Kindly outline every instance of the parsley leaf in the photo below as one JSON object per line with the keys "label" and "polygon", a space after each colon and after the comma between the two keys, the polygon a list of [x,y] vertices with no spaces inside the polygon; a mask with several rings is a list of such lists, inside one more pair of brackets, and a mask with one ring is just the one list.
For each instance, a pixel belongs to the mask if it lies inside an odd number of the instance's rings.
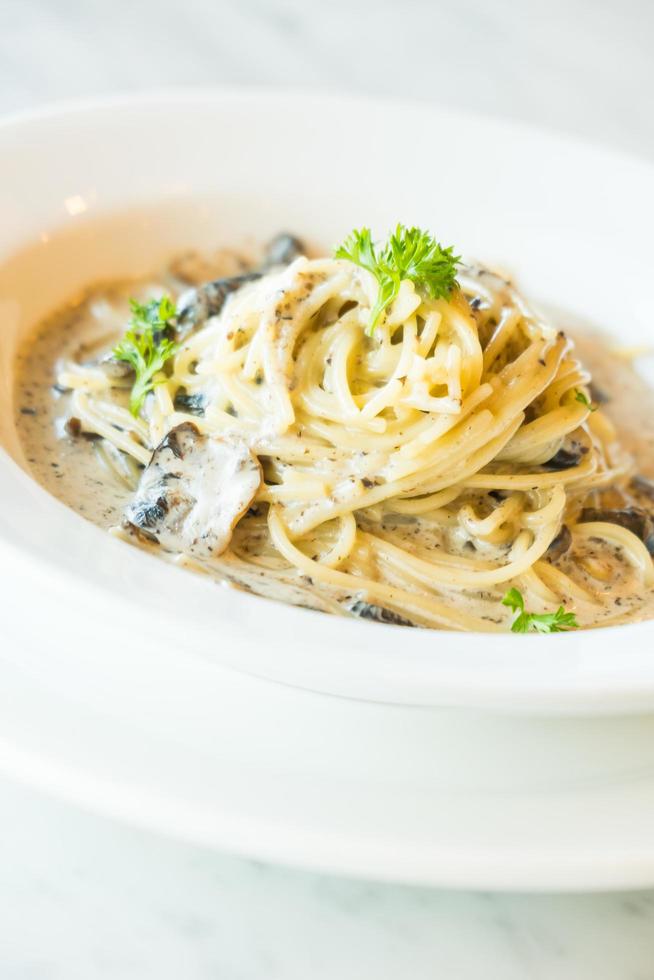
{"label": "parsley leaf", "polygon": [[335,258],[348,260],[370,272],[377,281],[379,288],[367,332],[372,335],[382,315],[398,295],[400,284],[403,280],[411,281],[419,292],[433,299],[446,298],[457,285],[456,268],[461,258],[453,254],[453,247],[444,248],[427,232],[415,227],[408,229],[399,223],[384,246],[378,251],[373,243],[370,229],[365,227],[354,231],[335,251]]}
{"label": "parsley leaf", "polygon": [[594,406],[586,394],[580,389],[576,389],[575,396],[575,400],[580,403],[586,406],[592,412],[597,411],[597,406]]}
{"label": "parsley leaf", "polygon": [[168,296],[162,296],[160,300],[152,300],[146,304],[141,304],[130,298],[132,314],[128,327],[122,339],[113,349],[112,356],[117,360],[126,362],[134,368],[135,378],[130,397],[130,410],[134,416],[138,416],[147,395],[159,382],[154,377],[163,370],[166,363],[179,349],[178,345],[165,335],[170,326],[170,322],[176,315],[175,305]]}
{"label": "parsley leaf", "polygon": [[530,613],[525,610],[524,599],[519,590],[515,588],[511,588],[502,599],[502,604],[509,607],[518,614],[511,625],[511,632],[525,633],[531,630],[544,634],[561,632],[580,627],[574,613],[565,612],[564,607],[560,605],[556,612],[541,614]]}

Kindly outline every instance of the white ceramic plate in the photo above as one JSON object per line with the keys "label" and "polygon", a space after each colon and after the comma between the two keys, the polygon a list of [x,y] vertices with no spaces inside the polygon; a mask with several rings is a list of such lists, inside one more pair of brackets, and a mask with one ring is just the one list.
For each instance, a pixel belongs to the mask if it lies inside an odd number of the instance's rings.
{"label": "white ceramic plate", "polygon": [[[9,412],[15,342],[41,316],[91,279],[144,273],[180,247],[212,247],[289,228],[327,246],[363,222],[382,231],[397,220],[425,225],[473,256],[510,267],[530,294],[611,328],[629,343],[648,338],[654,170],[638,161],[519,126],[415,106],[253,93],[172,95],[83,106],[8,120],[0,129],[0,360],[1,440],[10,455],[0,457],[0,549],[4,606],[0,663],[0,768],[87,804],[171,832],[256,854],[355,873],[484,886],[610,886],[654,880],[654,833],[649,720],[499,720],[441,708],[502,709],[527,715],[635,713],[654,706],[654,624],[551,637],[463,636],[345,622],[222,590],[112,540],[49,497],[24,471]],[[349,701],[257,681],[251,674],[354,699]]]}

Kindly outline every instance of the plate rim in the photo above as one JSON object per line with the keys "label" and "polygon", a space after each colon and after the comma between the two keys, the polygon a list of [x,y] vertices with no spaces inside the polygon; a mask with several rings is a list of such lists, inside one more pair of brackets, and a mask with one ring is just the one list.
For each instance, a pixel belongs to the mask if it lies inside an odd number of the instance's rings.
{"label": "plate rim", "polygon": [[[643,168],[650,179],[654,178],[654,164],[628,152],[590,143],[572,135],[514,120],[403,99],[386,99],[315,92],[298,93],[292,90],[264,90],[236,87],[217,87],[156,89],[146,92],[69,101],[18,112],[0,119],[0,135],[13,127],[40,125],[43,121],[105,110],[112,113],[125,108],[191,104],[210,105],[237,102],[276,104],[289,101],[295,104],[321,103],[352,108],[372,105],[397,111],[405,107],[436,117],[483,121],[487,125],[516,133],[527,132],[621,162],[628,161]],[[636,711],[654,705],[654,660],[644,685],[641,665],[634,679],[612,676],[608,679],[605,671],[595,676],[585,663],[574,679],[568,676],[557,685],[535,688],[534,680],[508,685],[505,678],[500,687],[486,678],[460,676],[449,687],[441,680],[435,681],[428,697],[421,699],[413,682],[413,695],[398,698],[400,703],[470,705],[508,710],[547,711],[575,710],[617,712],[627,709]],[[266,670],[261,666],[238,665],[232,662],[232,668],[298,686],[366,700],[366,695],[359,689],[353,693],[347,682],[328,683],[323,680],[317,688],[307,682],[295,681],[275,670]],[[522,648],[531,657],[540,654],[545,641],[543,637],[502,635],[502,643]],[[598,631],[650,639],[654,633],[653,620]],[[579,651],[591,633],[563,634],[555,639],[560,650]],[[392,627],[376,624],[375,630],[390,637],[396,633]],[[457,647],[460,634],[448,634],[448,641]],[[489,649],[494,645],[490,635],[482,634]],[[352,635],[364,624],[348,624]],[[480,634],[468,634],[469,643],[479,641]],[[79,517],[60,504],[62,509],[79,521]],[[35,484],[45,498],[50,494]],[[369,699],[380,700],[377,691]],[[388,700],[395,700],[387,688]],[[133,561],[141,560],[135,551]],[[300,618],[303,611],[293,610]]]}

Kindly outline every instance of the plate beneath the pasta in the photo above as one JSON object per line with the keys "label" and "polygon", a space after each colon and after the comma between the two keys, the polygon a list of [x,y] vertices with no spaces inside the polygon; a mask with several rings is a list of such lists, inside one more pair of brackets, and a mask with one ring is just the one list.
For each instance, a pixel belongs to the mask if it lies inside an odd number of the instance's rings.
{"label": "plate beneath the pasta", "polygon": [[[432,347],[439,329],[456,333],[455,314],[422,306],[404,285],[372,326],[389,336],[377,364],[394,361],[393,316],[414,322],[426,367],[437,380],[428,392],[416,361],[406,375],[392,366],[388,399],[414,384],[401,411],[457,412],[472,385],[483,411],[473,418],[475,447],[503,441],[490,484],[480,455],[474,474],[455,469],[459,483],[494,493],[492,512],[461,508],[456,529],[506,551],[516,576],[531,571],[521,559],[533,545],[540,559],[559,535],[562,500],[556,470],[596,474],[589,461],[601,443],[599,466],[622,465],[596,409],[601,394],[573,364],[557,331],[581,320],[608,331],[622,350],[648,344],[654,170],[643,162],[525,126],[413,105],[249,92],[168,94],[64,108],[8,120],[0,128],[0,289],[1,479],[0,544],[7,615],[0,661],[6,703],[0,715],[0,768],[108,812],[237,850],[341,871],[438,882],[514,887],[612,885],[610,861],[593,868],[591,857],[610,850],[614,829],[651,793],[646,757],[634,769],[618,748],[620,723],[635,747],[646,742],[649,721],[617,719],[654,709],[654,621],[578,630],[564,617],[584,616],[584,587],[543,565],[524,580],[524,595],[497,609],[493,632],[411,629],[350,615],[331,616],[228,588],[159,561],[85,521],[82,494],[70,509],[40,485],[24,431],[39,415],[16,381],[17,354],[40,323],[93,284],[145,280],[185,250],[256,249],[284,229],[297,233],[315,256],[326,255],[354,229],[424,228],[515,281],[557,327],[544,341],[538,323],[520,311],[523,346],[537,338],[520,375],[500,360],[509,328],[493,342],[490,314],[480,328],[495,345],[500,367],[474,379],[474,356]],[[384,505],[376,476],[358,470],[368,523],[343,519],[342,537],[317,542],[315,556],[284,522],[283,507],[300,485],[283,484],[286,460],[269,451],[261,473],[247,455],[238,457],[244,481],[223,536],[236,520],[261,520],[248,495],[265,478],[273,538],[287,554],[337,569],[348,546],[354,570],[383,563],[398,541],[379,544],[370,529]],[[406,615],[420,625],[466,625],[470,568],[484,588],[496,588],[496,554],[453,554],[461,603],[420,603]],[[455,495],[442,482],[455,450],[407,508],[407,484],[397,484],[404,526],[419,512],[448,529]],[[631,515],[608,542],[636,577],[647,575],[643,525],[634,524],[632,500],[601,503]],[[654,843],[644,825],[634,830],[620,885],[649,877]],[[372,370],[345,393],[374,436],[389,421],[375,410]],[[598,793],[610,814],[574,871],[565,871],[565,856],[583,840],[582,825]],[[502,458],[546,474],[537,487],[519,485],[529,505],[517,507],[500,478]],[[95,439],[92,376],[102,386],[100,358],[84,376],[74,437]],[[203,364],[201,351],[188,358],[186,383],[171,394],[189,440],[199,439],[184,413],[193,405],[192,376]],[[507,750],[524,739],[551,775],[535,788],[526,770],[512,788],[510,775],[526,763]],[[329,307],[348,319],[337,355],[348,374],[348,338],[358,327],[347,303],[365,307],[361,294]],[[531,792],[545,800],[532,835],[512,842],[506,830],[524,820]],[[584,425],[588,441],[554,448],[565,455],[548,470],[559,425]],[[581,555],[606,595],[619,585],[603,555]],[[169,320],[146,292],[135,314],[164,336]],[[361,844],[368,805],[389,817],[368,850]],[[506,799],[507,824],[490,817],[484,835],[481,799]],[[606,534],[598,505],[576,532],[578,541]],[[501,427],[503,386],[525,404]],[[123,414],[102,417],[103,444],[125,429]],[[456,773],[441,752],[428,759],[423,750],[437,739],[453,747]],[[165,392],[160,377],[132,407],[137,413]],[[328,398],[340,384],[335,370],[306,400]],[[360,752],[339,772],[358,724],[364,725]],[[398,480],[411,478],[420,445],[404,455]],[[65,398],[80,380],[67,366],[56,394]],[[461,821],[463,800],[473,794],[480,822]],[[366,604],[376,610],[397,586],[387,582]],[[469,304],[479,277],[457,270]],[[344,783],[357,815],[348,829],[342,806]],[[562,624],[556,635],[510,630],[519,620],[527,629]],[[393,764],[385,785],[374,734]],[[341,276],[332,260],[301,275]],[[175,133],[163,154],[148,153],[163,132]],[[423,564],[407,562],[392,574],[419,577]],[[484,752],[495,752],[494,779],[484,777]],[[301,807],[297,795],[309,772],[316,777]],[[126,789],[112,795],[112,773],[124,773]],[[219,406],[222,420],[238,416],[238,403]],[[226,465],[223,457],[206,457],[201,472]],[[265,786],[266,814],[255,814],[257,792]],[[302,492],[328,499],[320,479]],[[505,548],[516,514],[526,523]],[[219,786],[229,785],[234,807],[226,807]],[[233,401],[250,397],[237,377]],[[403,784],[405,808],[390,806]],[[55,459],[50,484],[65,480]],[[458,327],[465,347],[468,306]],[[451,708],[477,712],[470,724]],[[569,746],[569,768],[554,773]],[[512,715],[504,724],[488,714],[497,710]],[[634,778],[634,798],[618,788]],[[256,354],[249,379],[257,385]],[[378,775],[363,780],[368,763]],[[146,433],[142,414],[134,431]],[[344,424],[337,439],[353,436]]]}
{"label": "plate beneath the pasta", "polygon": [[[157,635],[243,670],[330,693],[402,703],[479,705],[560,710],[577,705],[612,711],[653,701],[654,667],[650,657],[654,604],[653,394],[619,353],[647,343],[648,206],[649,166],[526,128],[401,105],[346,102],[348,126],[364,125],[372,141],[387,118],[408,122],[435,151],[444,133],[457,133],[457,148],[437,153],[438,171],[427,170],[426,156],[389,151],[364,181],[354,178],[345,157],[323,163],[321,140],[299,140],[292,161],[259,160],[257,153],[286,121],[301,135],[303,113],[331,121],[343,111],[341,100],[251,96],[134,99],[4,125],[7,227],[4,232],[3,440],[5,496],[31,508],[28,522],[4,506],[1,547],[17,547],[39,567],[70,575],[81,592],[102,589],[101,602],[116,610],[117,643],[131,643],[129,599]],[[147,166],[125,145],[171,112],[180,123],[175,152]],[[148,552],[209,575],[182,576],[95,532],[80,514]],[[192,139],[214,113],[218,129],[204,154],[188,155]],[[52,163],[42,180],[29,133],[48,139]],[[536,161],[527,174],[509,163],[518,144]],[[252,593],[282,598],[335,616],[315,617]],[[481,170],[467,149],[487,134],[487,162]],[[87,169],[77,160],[90,132],[99,148]],[[83,602],[73,612],[77,629],[95,629]],[[28,202],[19,192],[24,173],[40,173]],[[210,651],[197,635],[216,627],[224,641]],[[602,187],[611,180],[618,191],[596,216]],[[607,341],[577,328],[579,319],[608,331]],[[599,273],[604,254],[611,254],[611,275]],[[399,623],[439,630],[392,628]]]}

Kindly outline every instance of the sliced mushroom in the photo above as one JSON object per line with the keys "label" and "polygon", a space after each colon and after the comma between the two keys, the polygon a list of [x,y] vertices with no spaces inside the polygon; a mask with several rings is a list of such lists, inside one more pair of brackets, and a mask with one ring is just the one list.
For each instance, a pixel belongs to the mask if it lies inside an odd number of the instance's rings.
{"label": "sliced mushroom", "polygon": [[200,326],[210,317],[220,313],[228,297],[248,283],[258,280],[273,267],[288,265],[304,252],[304,248],[300,240],[287,233],[282,233],[274,238],[267,247],[263,264],[257,269],[233,277],[219,278],[187,291],[179,298],[177,306],[177,335],[181,338]]}
{"label": "sliced mushroom", "polygon": [[125,361],[116,359],[112,354],[108,354],[96,362],[98,366],[110,380],[121,381],[128,379],[134,375],[134,369],[132,365]]}
{"label": "sliced mushroom", "polygon": [[205,412],[206,402],[205,396],[201,393],[196,393],[190,394],[183,388],[176,393],[174,400],[174,407],[180,411],[199,416],[204,416]]}
{"label": "sliced mushroom", "polygon": [[75,416],[70,416],[65,422],[63,427],[66,434],[74,438],[78,438],[82,432],[81,420]]}
{"label": "sliced mushroom", "polygon": [[596,522],[606,522],[616,524],[632,532],[645,544],[650,554],[654,554],[654,521],[645,511],[635,507],[631,507],[619,509],[604,509],[587,507],[583,509],[579,518],[579,523]]}
{"label": "sliced mushroom", "polygon": [[69,416],[63,423],[61,427],[58,426],[58,431],[63,435],[64,433],[74,439],[81,438],[89,440],[98,440],[103,438],[95,432],[85,429],[80,419],[75,416]]}
{"label": "sliced mushroom", "polygon": [[641,475],[636,475],[631,481],[631,487],[634,491],[637,494],[645,497],[654,502],[654,481],[651,480]]}
{"label": "sliced mushroom", "polygon": [[210,317],[220,313],[227,298],[246,284],[261,278],[263,272],[255,271],[233,277],[217,279],[206,283],[199,287],[190,289],[181,295],[177,304],[177,337],[184,337],[193,330],[199,327]]}
{"label": "sliced mushroom", "polygon": [[288,265],[300,256],[305,254],[305,247],[301,240],[289,233],[281,233],[271,240],[266,249],[263,267],[267,269],[277,266],[283,266]]}
{"label": "sliced mushroom", "polygon": [[371,604],[361,600],[357,600],[348,607],[349,612],[358,618],[362,618],[385,624],[414,627],[415,623],[386,608],[375,604]]}
{"label": "sliced mushroom", "polygon": [[541,465],[544,470],[557,471],[569,469],[579,465],[583,457],[589,450],[584,446],[575,441],[571,441],[564,445],[547,461]]}
{"label": "sliced mushroom", "polygon": [[134,498],[125,511],[125,523],[168,550],[186,553],[202,559],[221,554],[228,547],[234,527],[250,506],[261,484],[262,474],[259,461],[243,442],[203,435],[193,423],[187,421],[172,429],[153,453],[151,460],[143,473]]}
{"label": "sliced mushroom", "polygon": [[552,541],[546,551],[546,557],[552,561],[554,561],[563,556],[569,549],[572,543],[572,536],[568,527],[564,524],[557,535]]}

